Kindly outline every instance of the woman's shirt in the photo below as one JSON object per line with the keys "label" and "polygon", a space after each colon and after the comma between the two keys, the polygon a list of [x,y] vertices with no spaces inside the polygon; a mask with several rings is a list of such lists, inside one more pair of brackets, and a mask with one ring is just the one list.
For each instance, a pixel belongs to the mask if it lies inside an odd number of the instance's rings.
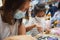
{"label": "woman's shirt", "polygon": [[2,20],[1,13],[0,16],[0,40],[2,40],[7,37],[15,35],[17,35],[18,31],[18,22],[17,22],[13,25],[9,25],[8,23],[4,23]]}

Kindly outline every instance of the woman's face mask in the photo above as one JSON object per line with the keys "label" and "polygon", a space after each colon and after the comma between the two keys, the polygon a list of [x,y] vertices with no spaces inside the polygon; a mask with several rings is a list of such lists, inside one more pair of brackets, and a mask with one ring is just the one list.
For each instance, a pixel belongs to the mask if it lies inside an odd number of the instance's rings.
{"label": "woman's face mask", "polygon": [[17,10],[16,14],[14,16],[15,19],[20,19],[24,17],[25,17],[26,10],[25,12],[23,12],[19,10]]}

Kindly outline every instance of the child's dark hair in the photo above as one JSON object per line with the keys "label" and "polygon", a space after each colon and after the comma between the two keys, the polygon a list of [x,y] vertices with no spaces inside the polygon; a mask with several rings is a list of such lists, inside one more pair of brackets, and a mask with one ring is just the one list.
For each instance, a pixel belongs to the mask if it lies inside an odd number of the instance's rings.
{"label": "child's dark hair", "polygon": [[35,15],[39,13],[38,12],[44,11],[44,13],[46,9],[45,8],[45,4],[39,4],[41,5],[37,4],[34,8],[34,11]]}

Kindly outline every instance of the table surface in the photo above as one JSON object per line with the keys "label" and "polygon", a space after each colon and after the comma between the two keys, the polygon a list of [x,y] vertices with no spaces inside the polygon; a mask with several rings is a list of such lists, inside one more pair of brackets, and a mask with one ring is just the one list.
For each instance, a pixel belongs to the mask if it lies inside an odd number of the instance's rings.
{"label": "table surface", "polygon": [[60,40],[60,36],[55,35],[51,34],[38,34],[34,37],[37,38],[41,37],[39,36],[44,36],[42,37],[47,36],[52,37],[56,37]]}
{"label": "table surface", "polygon": [[36,40],[36,39],[29,35],[21,35],[19,36],[14,36],[3,39],[5,40]]}

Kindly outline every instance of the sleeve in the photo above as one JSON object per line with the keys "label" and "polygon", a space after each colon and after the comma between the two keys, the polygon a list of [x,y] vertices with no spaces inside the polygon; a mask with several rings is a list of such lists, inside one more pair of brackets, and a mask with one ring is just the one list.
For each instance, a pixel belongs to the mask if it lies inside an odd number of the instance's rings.
{"label": "sleeve", "polygon": [[56,19],[57,21],[57,11],[55,14],[51,19],[51,23],[53,23]]}
{"label": "sleeve", "polygon": [[28,23],[24,26],[27,26],[25,27],[33,25],[34,24],[34,20],[33,22],[34,19],[30,19]]}
{"label": "sleeve", "polygon": [[50,8],[47,13],[47,15],[50,11]]}
{"label": "sleeve", "polygon": [[0,15],[0,40],[2,39],[2,25],[1,14]]}

